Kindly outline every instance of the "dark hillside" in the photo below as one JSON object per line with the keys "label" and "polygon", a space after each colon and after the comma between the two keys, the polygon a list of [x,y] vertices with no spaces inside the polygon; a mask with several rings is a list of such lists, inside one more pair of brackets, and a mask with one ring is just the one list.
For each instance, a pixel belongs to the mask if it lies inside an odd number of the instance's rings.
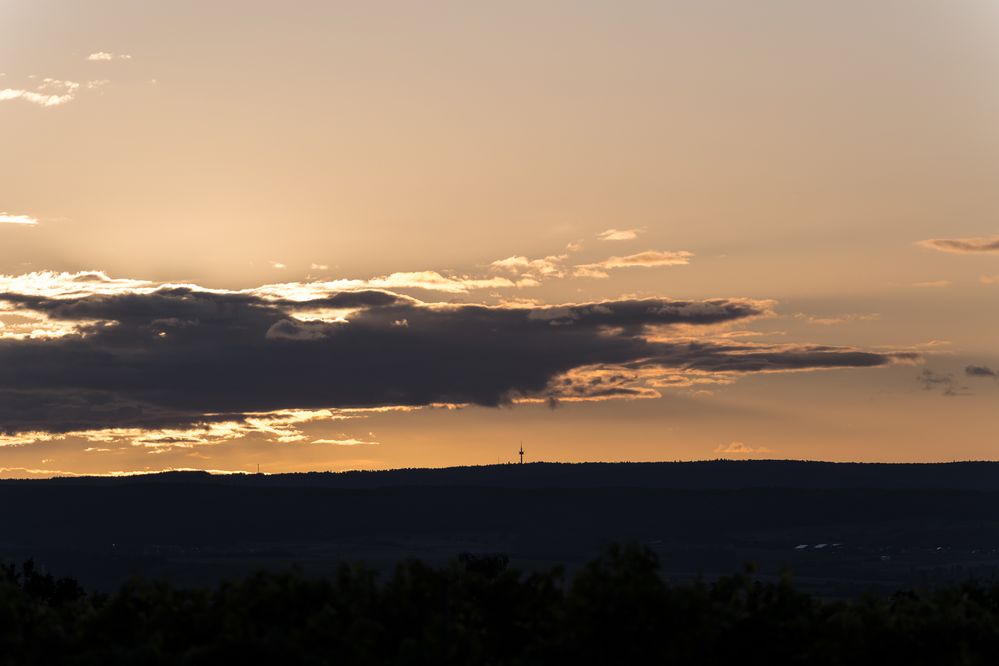
{"label": "dark hillside", "polygon": [[384,569],[412,555],[440,563],[462,552],[504,553],[520,566],[534,568],[561,561],[574,568],[613,542],[638,542],[657,551],[666,574],[680,578],[733,573],[746,561],[758,562],[766,576],[790,567],[807,588],[835,595],[845,590],[893,588],[902,584],[994,576],[999,564],[999,465],[988,463],[921,465],[865,465],[794,462],[718,462],[699,463],[524,465],[333,474],[214,476],[198,473],[175,473],[137,477],[0,482],[0,500],[7,509],[0,539],[0,549],[7,558],[37,557],[41,563],[76,573],[87,585],[110,586],[133,574],[191,582],[209,581],[263,568],[299,563],[308,570],[329,571],[342,561],[362,561]]}

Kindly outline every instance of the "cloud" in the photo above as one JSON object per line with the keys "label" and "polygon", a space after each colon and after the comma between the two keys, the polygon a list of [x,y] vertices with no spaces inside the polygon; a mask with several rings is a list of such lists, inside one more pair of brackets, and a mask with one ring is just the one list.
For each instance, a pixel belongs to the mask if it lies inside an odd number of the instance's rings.
{"label": "cloud", "polygon": [[34,90],[15,88],[0,89],[0,102],[20,99],[24,101],[44,107],[55,107],[69,103],[74,99],[80,86],[77,82],[49,78],[45,78]]}
{"label": "cloud", "polygon": [[693,253],[686,251],[646,251],[639,253],[622,257],[611,257],[599,263],[602,267],[609,268],[645,267],[671,266],[688,264]]}
{"label": "cloud", "polygon": [[716,453],[743,455],[748,455],[770,453],[775,452],[767,447],[751,447],[740,441],[733,441],[726,445],[720,445],[715,450]]}
{"label": "cloud", "polygon": [[868,367],[919,361],[915,352],[874,352],[830,346],[753,344],[721,340],[671,340],[663,333],[674,327],[709,327],[768,315],[770,303],[741,299],[691,301],[657,298],[546,305],[495,306],[426,302],[381,289],[322,289],[314,282],[306,294],[293,287],[232,291],[114,279],[98,272],[80,274],[43,273],[26,276],[0,276],[0,312],[29,319],[38,328],[54,327],[50,336],[17,335],[0,338],[0,432],[12,436],[22,433],[66,433],[114,429],[167,432],[164,442],[178,439],[170,430],[229,429],[254,415],[303,411],[412,408],[438,404],[498,406],[524,399],[597,399],[607,393],[598,381],[586,386],[573,382],[572,374],[595,366],[633,378],[613,388],[620,397],[648,395],[666,375],[718,381],[749,373]]}
{"label": "cloud", "polygon": [[970,365],[965,367],[965,372],[966,376],[980,378],[984,377],[987,378],[999,378],[999,373],[996,371],[986,366]]}
{"label": "cloud", "polygon": [[101,271],[85,271],[76,273],[41,271],[18,275],[0,275],[0,293],[11,292],[23,295],[44,296],[56,298],[81,297],[91,295],[128,293],[148,293],[165,288],[190,288],[198,292],[238,293],[270,300],[283,300],[300,302],[321,300],[332,294],[343,294],[361,291],[373,292],[386,289],[401,290],[419,290],[459,295],[480,289],[533,286],[528,279],[511,279],[503,277],[480,277],[447,275],[432,271],[398,273],[367,279],[314,280],[299,282],[272,283],[236,292],[208,289],[185,283],[161,283],[123,278],[111,278]]}
{"label": "cloud", "polygon": [[472,290],[496,288],[507,288],[521,286],[534,286],[536,285],[516,282],[509,279],[496,277],[480,278],[469,276],[447,276],[435,271],[421,271],[417,272],[402,272],[394,273],[384,277],[370,279],[364,282],[364,286],[368,287],[388,289],[400,289],[411,288],[452,293],[466,293]]}
{"label": "cloud", "polygon": [[943,288],[951,286],[952,282],[948,280],[936,280],[934,281],[926,281],[913,283],[913,286],[919,288]]}
{"label": "cloud", "polygon": [[0,224],[27,225],[32,226],[38,224],[38,220],[34,217],[22,214],[13,214],[5,212],[0,212]]}
{"label": "cloud", "polygon": [[598,234],[597,239],[604,241],[620,241],[633,240],[637,238],[637,236],[645,230],[644,228],[634,228],[621,230],[612,228]]}
{"label": "cloud", "polygon": [[346,438],[342,439],[318,439],[312,440],[312,444],[343,446],[374,445],[377,445],[377,442],[362,440],[354,438]]}
{"label": "cloud", "polygon": [[516,287],[537,286],[547,279],[571,277],[608,278],[610,270],[621,268],[670,266],[687,264],[694,254],[684,251],[648,251],[626,256],[613,256],[599,262],[575,265],[571,269],[565,266],[570,254],[551,255],[538,259],[531,259],[522,255],[515,255],[492,262],[489,268],[494,272],[510,274],[517,280]]}
{"label": "cloud", "polygon": [[622,268],[641,267],[649,268],[656,267],[684,265],[689,264],[690,258],[694,256],[690,251],[647,251],[625,256],[613,256],[600,262],[577,265],[574,270],[575,276],[586,277],[607,278],[609,270]]}
{"label": "cloud", "polygon": [[86,59],[89,61],[98,62],[104,62],[116,60],[128,60],[132,59],[132,56],[128,54],[117,54],[101,51],[89,54]]}
{"label": "cloud", "polygon": [[926,248],[944,252],[960,254],[989,253],[999,253],[999,236],[984,238],[933,239],[919,241],[918,245]]}
{"label": "cloud", "polygon": [[999,275],[984,275],[980,277],[980,282],[983,284],[999,284]]}
{"label": "cloud", "polygon": [[282,270],[287,268],[286,264],[279,262],[274,261],[270,261],[270,266],[274,269],[278,270]]}
{"label": "cloud", "polygon": [[562,278],[566,276],[567,272],[565,264],[569,254],[551,255],[538,259],[531,260],[521,255],[516,255],[495,261],[490,264],[490,269],[495,272],[501,272],[513,275],[516,287],[528,287],[539,286],[544,280]]}
{"label": "cloud", "polygon": [[367,418],[370,413],[386,409],[353,409],[349,410],[280,410],[224,416],[210,415],[193,423],[159,426],[117,425],[108,427],[61,431],[24,431],[12,434],[0,432],[0,446],[16,446],[42,441],[77,439],[101,445],[85,448],[84,452],[102,452],[119,450],[123,447],[140,447],[148,453],[160,453],[180,449],[192,449],[203,446],[211,446],[251,436],[258,436],[270,441],[285,444],[306,442],[309,438],[301,429],[303,425],[315,422],[347,421]]}
{"label": "cloud", "polygon": [[795,313],[794,318],[803,320],[809,324],[824,326],[832,326],[851,322],[866,321],[875,321],[880,319],[879,313],[846,313],[837,315],[825,316],[812,315],[805,313]]}
{"label": "cloud", "polygon": [[927,368],[917,375],[916,380],[922,387],[926,391],[940,390],[942,395],[950,397],[969,395],[968,387],[959,385],[952,373],[939,373]]}
{"label": "cloud", "polygon": [[37,296],[51,298],[77,298],[100,295],[112,295],[124,293],[149,293],[166,285],[143,280],[123,279],[111,278],[101,271],[83,271],[75,273],[46,271],[17,275],[0,275],[0,293],[15,293],[24,296]]}

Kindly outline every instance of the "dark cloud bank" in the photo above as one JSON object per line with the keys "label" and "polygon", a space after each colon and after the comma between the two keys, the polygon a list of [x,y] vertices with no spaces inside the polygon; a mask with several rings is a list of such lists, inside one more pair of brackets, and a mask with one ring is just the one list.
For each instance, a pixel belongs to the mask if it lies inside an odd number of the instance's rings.
{"label": "dark cloud bank", "polygon": [[[428,304],[384,291],[353,291],[307,302],[267,299],[241,293],[214,293],[182,288],[166,288],[153,292],[62,299],[0,293],[0,300],[19,311],[77,324],[77,333],[53,339],[0,339],[0,430],[8,434],[28,431],[63,432],[110,427],[167,427],[234,418],[240,414],[292,408],[337,408],[455,403],[497,406],[519,397],[549,397],[559,375],[591,364],[627,369],[658,367],[684,372],[735,373],[877,366],[918,358],[916,354],[864,352],[846,348],[658,341],[647,336],[649,328],[676,325],[702,326],[743,320],[766,314],[764,304],[738,300],[676,301],[663,299],[627,300],[556,307],[498,307]],[[305,321],[302,313],[318,308],[357,308],[345,322]]]}

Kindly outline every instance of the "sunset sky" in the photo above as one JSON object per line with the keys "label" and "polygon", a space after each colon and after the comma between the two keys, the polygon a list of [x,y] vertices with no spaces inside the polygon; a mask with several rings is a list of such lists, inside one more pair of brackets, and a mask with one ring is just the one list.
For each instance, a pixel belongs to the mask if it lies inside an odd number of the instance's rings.
{"label": "sunset sky", "polygon": [[999,450],[999,6],[996,0],[548,2],[376,2],[225,0],[0,0],[0,477],[125,473],[169,469],[293,471],[483,464],[512,461],[522,440],[530,461],[792,458],[875,461],[997,459]]}

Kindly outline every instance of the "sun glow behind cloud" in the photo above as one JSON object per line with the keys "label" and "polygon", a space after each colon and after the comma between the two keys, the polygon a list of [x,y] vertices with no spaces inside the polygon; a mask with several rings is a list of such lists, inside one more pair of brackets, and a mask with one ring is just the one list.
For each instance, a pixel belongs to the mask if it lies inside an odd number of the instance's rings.
{"label": "sun glow behind cloud", "polygon": [[[921,361],[919,351],[872,351],[842,346],[748,342],[732,336],[732,328],[773,316],[774,302],[745,299],[678,300],[651,298],[546,305],[537,301],[488,304],[429,301],[383,288],[386,284],[449,295],[459,286],[465,292],[482,281],[495,288],[496,278],[446,277],[439,273],[401,273],[383,278],[286,283],[239,290],[209,289],[194,285],[114,278],[97,271],[74,273],[43,272],[0,277],[0,403],[1,443],[10,446],[75,441],[89,443],[82,453],[111,455],[126,448],[158,455],[256,439],[278,444],[347,447],[376,444],[378,440],[348,433],[316,436],[311,432],[325,422],[351,422],[381,412],[484,406],[575,403],[657,399],[668,389],[704,396],[747,375],[887,366]],[[563,256],[531,261],[519,256],[497,262],[496,269],[520,275],[502,283],[513,285],[529,271],[540,277],[562,271]]]}

